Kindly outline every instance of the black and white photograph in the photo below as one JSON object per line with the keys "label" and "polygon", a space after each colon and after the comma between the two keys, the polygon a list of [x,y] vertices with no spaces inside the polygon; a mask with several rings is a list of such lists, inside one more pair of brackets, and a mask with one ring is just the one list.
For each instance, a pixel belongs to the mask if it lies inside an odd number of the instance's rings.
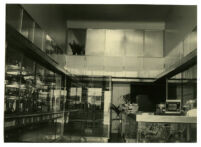
{"label": "black and white photograph", "polygon": [[197,143],[197,112],[197,106],[197,78],[197,4],[147,4],[133,3],[127,4],[103,3],[99,4],[93,3],[56,3],[19,3],[5,3],[5,23],[0,26],[5,28],[4,40],[5,46],[0,50],[5,50],[2,77],[3,77],[1,90],[3,94],[1,106],[3,123],[1,132],[3,136],[2,141],[6,143],[134,143]]}

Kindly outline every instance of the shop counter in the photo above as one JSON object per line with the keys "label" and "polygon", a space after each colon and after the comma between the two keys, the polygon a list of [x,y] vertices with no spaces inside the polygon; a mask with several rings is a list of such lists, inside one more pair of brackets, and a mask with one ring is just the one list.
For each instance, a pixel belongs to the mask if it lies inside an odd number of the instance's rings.
{"label": "shop counter", "polygon": [[196,133],[197,121],[197,117],[184,116],[170,115],[163,115],[143,114],[139,114],[137,115],[136,116],[136,120],[138,124],[137,133],[137,142],[196,142],[197,138]]}

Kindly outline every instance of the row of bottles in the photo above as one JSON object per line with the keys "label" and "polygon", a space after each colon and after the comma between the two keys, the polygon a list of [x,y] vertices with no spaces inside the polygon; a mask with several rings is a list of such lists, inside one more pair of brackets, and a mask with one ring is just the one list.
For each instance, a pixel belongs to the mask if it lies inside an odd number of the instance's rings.
{"label": "row of bottles", "polygon": [[15,50],[8,47],[7,49],[6,60],[5,84],[5,107],[4,105],[5,113],[7,114],[20,113],[18,114],[27,113],[47,112],[58,111],[63,110],[63,104],[59,104],[64,101],[66,97],[65,88],[62,88],[65,90],[61,90],[61,76],[53,72],[38,64],[29,58],[25,56],[21,53]]}

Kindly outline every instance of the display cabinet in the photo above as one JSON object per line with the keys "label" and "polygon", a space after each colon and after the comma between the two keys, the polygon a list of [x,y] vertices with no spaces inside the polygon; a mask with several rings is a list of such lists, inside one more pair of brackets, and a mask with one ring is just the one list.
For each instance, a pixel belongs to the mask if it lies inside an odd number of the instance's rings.
{"label": "display cabinet", "polygon": [[86,140],[91,138],[93,137],[101,139],[105,138],[106,140],[109,138],[110,110],[110,103],[111,97],[109,89],[106,89],[110,86],[108,86],[109,81],[100,82],[94,81],[86,81],[82,79],[78,80],[83,84],[77,84],[73,80],[69,86],[69,93],[67,101],[67,107],[70,112],[69,119],[69,123],[64,125],[64,132],[65,136],[68,136],[73,140],[69,140],[72,141],[76,138],[81,141],[83,138],[86,142]]}
{"label": "display cabinet", "polygon": [[121,119],[120,128],[121,136],[125,142],[137,142],[137,127],[138,125],[136,121],[136,114],[130,114],[122,113],[121,115]]}
{"label": "display cabinet", "polygon": [[182,116],[168,116],[154,115],[144,114],[142,115],[137,115],[136,121],[138,122],[137,139],[138,142],[195,142],[197,141],[197,137],[196,133],[197,127],[196,128],[197,119],[196,117]]}
{"label": "display cabinet", "polygon": [[8,114],[16,113],[19,111],[20,93],[20,88],[24,88],[22,87],[20,87],[22,78],[21,77],[21,69],[22,53],[12,49],[13,48],[8,47],[6,51],[6,58],[5,75],[5,113]]}
{"label": "display cabinet", "polygon": [[4,110],[4,142],[45,142],[54,141],[62,137],[63,132],[64,114],[66,120],[69,112],[64,109],[65,104],[67,96],[67,92],[64,84],[66,76],[65,71],[57,67],[55,62],[38,48],[26,37],[23,36],[28,33],[22,34],[14,30],[7,24],[7,28],[6,43],[7,43],[6,50],[5,77],[5,94],[4,103],[5,101]]}
{"label": "display cabinet", "polygon": [[35,99],[37,95],[35,88],[35,62],[31,59],[25,56],[23,56],[21,72],[21,80],[20,91],[20,95],[19,112],[22,113],[34,113],[36,110],[37,105],[36,103],[36,99]]}

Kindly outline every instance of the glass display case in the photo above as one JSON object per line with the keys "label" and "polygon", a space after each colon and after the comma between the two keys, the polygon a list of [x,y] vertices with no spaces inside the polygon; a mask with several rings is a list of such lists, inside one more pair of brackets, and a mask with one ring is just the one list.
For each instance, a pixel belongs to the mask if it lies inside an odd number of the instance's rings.
{"label": "glass display case", "polygon": [[36,70],[36,90],[38,93],[37,104],[37,108],[38,110],[36,111],[47,112],[49,108],[48,109],[49,105],[47,105],[48,97],[47,86],[45,84],[45,68],[43,66],[39,65],[37,65]]}
{"label": "glass display case", "polygon": [[43,90],[46,94],[46,99],[45,97],[47,106],[47,111],[54,111],[55,99],[54,93],[56,82],[55,77],[55,73],[47,69],[45,69],[44,82],[45,86],[44,86]]}
{"label": "glass display case", "polygon": [[40,64],[19,50],[14,48],[8,42],[8,46],[6,50],[5,83],[5,103],[4,108],[5,114],[4,119],[4,130],[5,142],[46,142],[55,140],[61,137],[63,131],[62,126],[64,115],[64,109],[66,98],[67,93],[65,87],[61,91],[61,87],[63,84],[61,79],[62,77],[61,75],[50,70]]}
{"label": "glass display case", "polygon": [[[45,112],[56,111],[54,112],[60,111],[64,104],[59,104],[64,101],[66,94],[66,89],[61,90],[62,81],[61,80],[61,75],[54,72],[37,63],[30,58],[22,54],[21,52],[9,47],[8,46],[6,53],[6,61],[5,84],[5,114],[16,113],[28,113]],[[60,100],[61,98],[62,96],[62,100]]]}
{"label": "glass display case", "polygon": [[121,116],[121,136],[124,140],[126,142],[137,142],[137,128],[136,115],[134,114],[130,114],[122,113]]}
{"label": "glass display case", "polygon": [[177,99],[181,100],[181,109],[184,113],[189,110],[188,106],[190,102],[194,103],[194,106],[192,107],[196,108],[197,94],[197,65],[195,65],[191,67],[182,72],[179,73],[172,77],[167,79],[167,100],[177,100]]}
{"label": "glass display case", "polygon": [[196,142],[196,124],[188,123],[173,123],[175,122],[169,123],[163,123],[157,122],[159,123],[147,122],[138,122],[138,131],[137,138],[138,142],[144,142],[148,143],[153,142],[191,142]]}
{"label": "glass display case", "polygon": [[21,72],[21,80],[20,91],[20,95],[19,112],[22,113],[34,113],[36,110],[37,105],[36,102],[36,98],[37,94],[35,88],[35,62],[29,58],[25,56],[23,56]]}
{"label": "glass display case", "polygon": [[85,138],[95,137],[100,139],[101,138],[107,138],[107,140],[109,136],[110,116],[110,101],[111,97],[110,92],[107,85],[108,85],[109,81],[105,82],[90,81],[86,81],[78,80],[82,83],[80,84],[76,84],[73,80],[69,86],[69,92],[67,102],[67,107],[70,112],[69,119],[69,123],[64,125],[64,132],[65,136],[71,136],[67,139],[73,139],[71,140],[65,140],[68,142],[74,142],[73,138],[76,138],[82,140],[83,136]]}
{"label": "glass display case", "polygon": [[6,114],[10,114],[19,112],[20,93],[21,78],[21,74],[22,54],[21,52],[18,52],[10,47],[9,45],[6,51],[6,58],[5,75],[5,112]]}
{"label": "glass display case", "polygon": [[[64,111],[66,107],[67,90],[64,83],[67,75],[61,70],[56,67],[55,62],[44,53],[39,50],[45,49],[45,33],[40,27],[24,9],[22,6],[14,4],[8,4],[6,7],[6,54],[5,73],[5,77],[4,118],[4,142],[47,142],[56,140],[62,136],[63,130],[64,114],[69,113]],[[59,48],[54,41],[51,47],[55,48]]]}

